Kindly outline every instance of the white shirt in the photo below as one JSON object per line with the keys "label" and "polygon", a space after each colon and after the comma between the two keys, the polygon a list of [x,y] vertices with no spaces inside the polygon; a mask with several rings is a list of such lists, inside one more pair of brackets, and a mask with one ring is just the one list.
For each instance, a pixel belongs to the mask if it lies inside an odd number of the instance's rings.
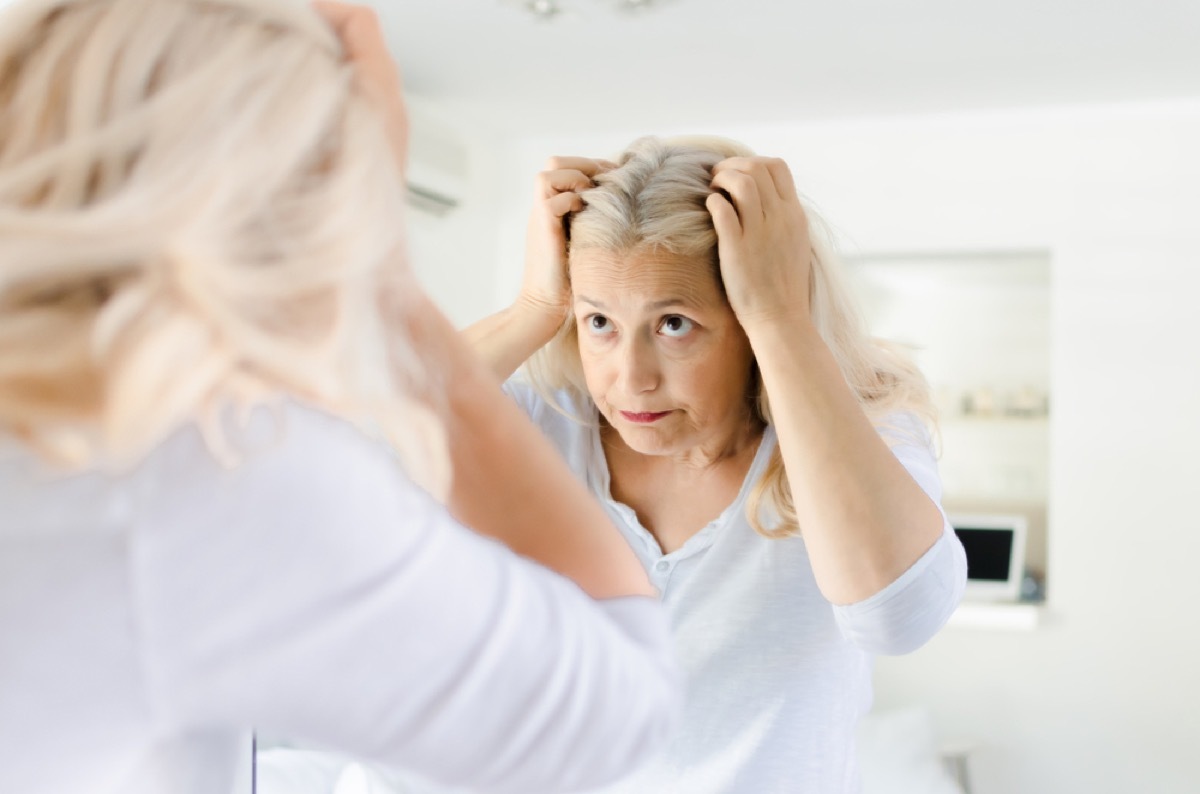
{"label": "white shirt", "polygon": [[[511,380],[506,389],[562,453],[573,470],[602,502],[646,567],[670,614],[676,645],[686,675],[687,695],[681,728],[664,750],[629,778],[602,790],[606,794],[774,794],[839,794],[859,791],[854,746],[856,723],[870,707],[872,655],[910,652],[935,635],[960,601],[966,581],[966,557],[948,522],[939,541],[895,582],[863,602],[834,607],[819,591],[802,539],[771,540],[754,532],[745,515],[745,499],[767,464],[776,441],[773,429],[768,427],[738,496],[721,515],[676,550],[666,555],[630,508],[611,499],[609,473],[591,399],[564,391],[555,396],[561,411],[546,403],[530,386]],[[890,416],[890,424],[909,429],[911,435],[896,435],[892,451],[927,494],[940,504],[940,483],[929,435],[913,415]]]}
{"label": "white shirt", "polygon": [[0,458],[0,792],[137,792],[210,794],[249,789],[248,729],[305,740],[482,791],[519,792],[574,790],[615,779],[661,745],[674,722],[679,690],[667,623],[654,599],[639,597],[593,602],[572,583],[459,526],[405,475],[389,450],[328,415],[292,403],[275,414],[259,408],[241,441],[250,457],[233,471],[215,464],[194,427],[181,430],[128,475],[49,476],[29,453],[8,442]]}

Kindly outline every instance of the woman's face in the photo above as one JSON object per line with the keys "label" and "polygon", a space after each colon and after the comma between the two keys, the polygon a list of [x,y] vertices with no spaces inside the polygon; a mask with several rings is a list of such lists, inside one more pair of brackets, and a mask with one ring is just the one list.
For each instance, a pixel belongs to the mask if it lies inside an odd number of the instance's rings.
{"label": "woman's face", "polygon": [[571,280],[581,359],[589,391],[600,411],[629,447],[646,455],[685,455],[698,449],[719,450],[744,429],[751,412],[748,397],[753,361],[749,342],[722,293],[710,262],[650,249],[618,256],[608,251],[584,249],[571,255]]}

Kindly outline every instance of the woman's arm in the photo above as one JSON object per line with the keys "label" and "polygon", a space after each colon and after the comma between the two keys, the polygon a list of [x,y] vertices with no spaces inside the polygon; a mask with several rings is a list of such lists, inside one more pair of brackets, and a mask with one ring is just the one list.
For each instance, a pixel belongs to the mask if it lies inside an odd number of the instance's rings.
{"label": "woman's arm", "polygon": [[722,276],[731,304],[752,345],[770,401],[775,426],[799,522],[821,592],[834,604],[852,604],[878,593],[908,570],[941,536],[945,525],[940,509],[905,470],[863,412],[834,357],[812,323],[809,306],[811,251],[807,220],[784,161],[761,158],[732,158],[715,167],[713,185],[729,195],[733,203],[717,192],[708,199],[718,234]]}
{"label": "woman's arm", "polygon": [[251,450],[237,470],[226,470],[212,460],[198,432],[185,428],[135,474],[137,529],[130,544],[138,631],[149,683],[149,712],[171,730],[253,725],[265,733],[309,742],[392,765],[450,785],[497,792],[567,791],[598,786],[631,770],[661,746],[674,722],[680,691],[666,616],[654,598],[594,600],[569,581],[458,525],[436,501],[413,484],[388,448],[337,418],[294,403],[275,411],[254,411],[244,431]]}
{"label": "woman's arm", "polygon": [[464,340],[500,382],[506,381],[539,349],[552,339],[563,321],[563,314],[548,308],[529,303],[519,299],[514,304],[474,324],[463,331]]}
{"label": "woman's arm", "polygon": [[655,594],[641,565],[601,507],[563,462],[560,455],[531,423],[437,309],[425,300],[412,319],[414,342],[433,351],[442,368],[449,398],[447,424],[454,475],[448,505],[456,518],[481,533],[499,539],[518,553],[573,579],[587,593],[595,598]]}
{"label": "woman's arm", "polygon": [[[408,319],[411,342],[427,348],[441,365],[449,399],[447,422],[454,470],[450,506],[456,517],[472,528],[502,541],[515,551],[568,577],[595,598],[654,593],[637,559],[604,514],[552,448],[512,403],[438,310],[422,296]],[[557,323],[566,313],[565,233],[562,216],[583,206],[576,191],[591,185],[591,177],[606,164],[579,158],[554,159],[538,180],[539,199],[530,220],[529,268],[521,299],[510,313],[486,324],[487,344],[480,345],[492,374],[504,379],[555,332],[548,319],[536,320],[538,309],[546,316],[558,311]],[[402,169],[407,151],[407,124],[399,72],[388,54],[375,12],[371,8],[321,1],[315,6],[341,38],[348,59],[357,67],[360,88],[378,108]]]}
{"label": "woman's arm", "polygon": [[767,394],[800,525],[821,591],[835,604],[851,604],[875,594],[895,580],[932,546],[941,535],[945,520],[936,504],[924,493],[893,454],[859,406],[827,346],[809,324],[780,319],[746,328],[757,358]]}

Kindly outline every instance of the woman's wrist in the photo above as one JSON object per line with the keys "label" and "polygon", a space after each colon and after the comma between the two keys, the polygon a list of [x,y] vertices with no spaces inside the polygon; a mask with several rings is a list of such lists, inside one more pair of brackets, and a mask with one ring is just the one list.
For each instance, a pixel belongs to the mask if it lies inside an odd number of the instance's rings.
{"label": "woman's wrist", "polygon": [[557,331],[567,316],[568,310],[567,300],[554,300],[532,293],[523,291],[509,308],[511,312],[523,321],[533,325],[543,326],[551,329],[550,337]]}
{"label": "woman's wrist", "polygon": [[757,355],[777,346],[791,347],[804,346],[811,344],[825,344],[808,310],[790,310],[782,309],[774,312],[764,312],[744,319],[739,316],[739,321]]}
{"label": "woman's wrist", "polygon": [[552,340],[562,326],[568,314],[568,308],[565,303],[550,301],[535,295],[522,293],[508,309],[509,321],[516,327],[521,329],[521,334],[534,342],[530,353],[540,348]]}

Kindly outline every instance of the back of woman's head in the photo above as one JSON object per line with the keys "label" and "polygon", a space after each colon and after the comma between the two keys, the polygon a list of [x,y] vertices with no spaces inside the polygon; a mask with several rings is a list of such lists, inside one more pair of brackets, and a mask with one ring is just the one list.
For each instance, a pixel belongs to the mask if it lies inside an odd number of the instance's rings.
{"label": "back of woman's head", "polygon": [[441,425],[413,421],[424,409],[415,398],[425,371],[401,326],[412,288],[402,252],[403,187],[377,111],[354,88],[354,76],[333,33],[311,8],[288,0],[27,0],[10,9],[0,29],[0,428],[58,462],[133,461],[175,426],[225,404],[293,395],[385,431],[410,458],[421,452],[444,465],[438,430],[414,446],[417,428]]}

